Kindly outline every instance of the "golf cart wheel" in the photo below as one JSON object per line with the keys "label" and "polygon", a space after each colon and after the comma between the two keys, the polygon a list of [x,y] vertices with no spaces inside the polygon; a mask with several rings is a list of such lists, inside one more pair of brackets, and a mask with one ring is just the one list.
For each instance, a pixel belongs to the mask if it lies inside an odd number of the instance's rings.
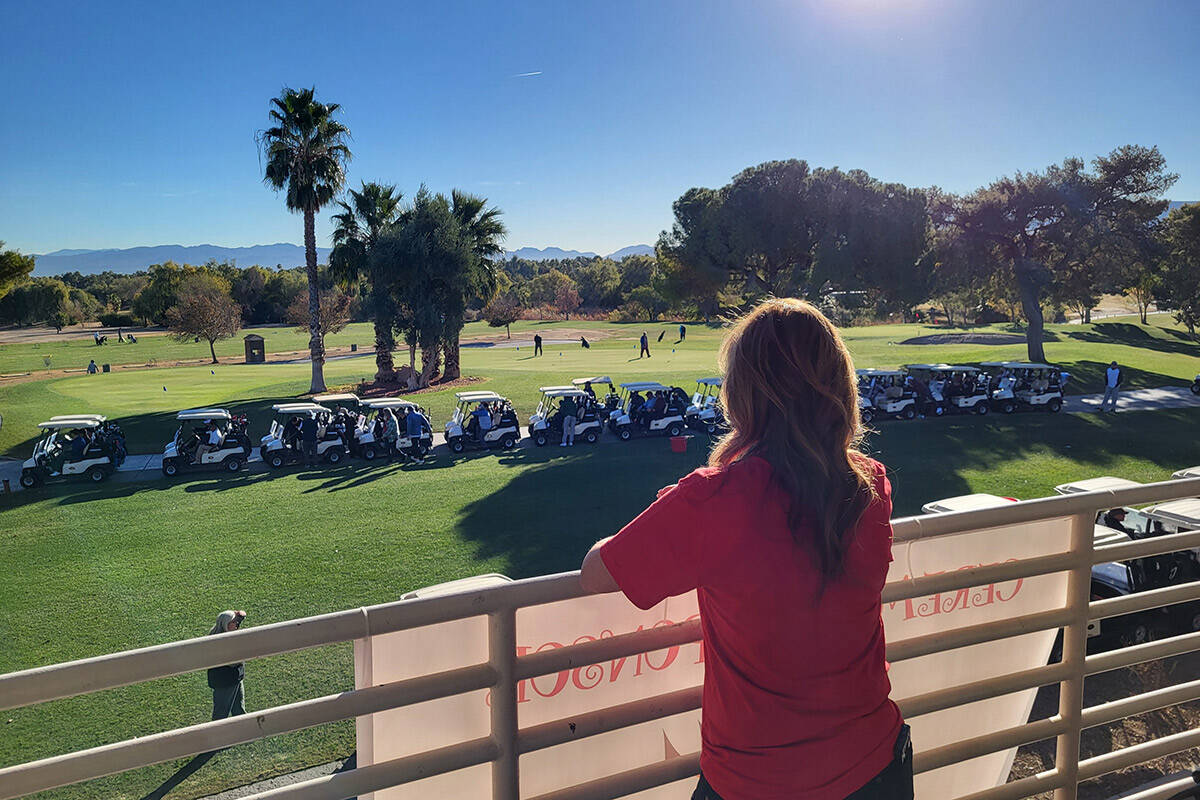
{"label": "golf cart wheel", "polygon": [[240,458],[235,456],[228,457],[222,462],[225,470],[231,473],[237,473],[242,467],[242,462]]}
{"label": "golf cart wheel", "polygon": [[171,458],[163,460],[161,467],[164,476],[169,477],[175,477],[179,471],[179,466],[175,459]]}
{"label": "golf cart wheel", "polygon": [[1200,381],[1192,383],[1190,387],[1192,393],[1196,395],[1200,395]]}
{"label": "golf cart wheel", "polygon": [[682,426],[678,423],[673,423],[667,427],[667,435],[671,437],[676,437],[682,434]]}
{"label": "golf cart wheel", "polygon": [[377,455],[377,451],[373,445],[367,445],[363,447],[361,454],[364,460],[371,461],[375,459]]}
{"label": "golf cart wheel", "polygon": [[516,445],[516,437],[512,434],[507,434],[502,437],[500,444],[502,449],[507,450],[513,449]]}
{"label": "golf cart wheel", "polygon": [[534,434],[533,439],[535,446],[542,447],[546,445],[548,440],[546,433],[544,431],[540,431]]}
{"label": "golf cart wheel", "polygon": [[946,407],[940,404],[934,406],[934,416],[941,416],[945,415],[946,411]]}
{"label": "golf cart wheel", "polygon": [[595,444],[598,440],[598,432],[594,429],[589,429],[583,436],[584,441],[589,444]]}
{"label": "golf cart wheel", "polygon": [[629,441],[632,437],[632,431],[630,426],[622,426],[618,428],[618,438],[622,441]]}
{"label": "golf cart wheel", "polygon": [[455,454],[464,452],[465,446],[461,438],[453,438],[448,443],[450,448]]}
{"label": "golf cart wheel", "polygon": [[869,409],[862,409],[860,412],[860,416],[862,424],[869,425],[874,421],[874,412]]}
{"label": "golf cart wheel", "polygon": [[1146,643],[1150,637],[1150,632],[1148,627],[1144,622],[1138,621],[1129,624],[1123,628],[1118,636],[1118,644],[1122,647],[1129,647]]}
{"label": "golf cart wheel", "polygon": [[1190,623],[1190,631],[1195,632],[1200,631],[1200,610],[1191,616]]}
{"label": "golf cart wheel", "polygon": [[990,409],[988,403],[985,401],[978,401],[975,405],[973,409],[976,414],[980,416],[987,415]]}
{"label": "golf cart wheel", "polygon": [[1016,405],[1014,401],[1010,400],[1002,401],[1001,407],[1001,411],[1005,414],[1009,414],[1013,413],[1016,409]]}
{"label": "golf cart wheel", "polygon": [[1052,398],[1047,404],[1047,410],[1052,413],[1058,413],[1062,408],[1062,402],[1061,398]]}
{"label": "golf cart wheel", "polygon": [[916,416],[916,411],[915,406],[909,404],[901,413],[901,417],[906,420],[913,420]]}
{"label": "golf cart wheel", "polygon": [[283,467],[285,463],[285,457],[281,451],[276,451],[269,454],[266,460],[269,466],[276,469]]}
{"label": "golf cart wheel", "polygon": [[328,463],[333,464],[337,464],[341,462],[343,455],[342,451],[338,448],[335,447],[330,449],[326,456]]}
{"label": "golf cart wheel", "polygon": [[86,475],[91,482],[96,483],[102,482],[107,476],[107,470],[99,466],[93,466],[87,469]]}
{"label": "golf cart wheel", "polygon": [[705,424],[705,431],[711,436],[716,435],[717,431],[717,423],[710,421]]}
{"label": "golf cart wheel", "polygon": [[36,473],[31,471],[24,471],[19,480],[20,484],[23,488],[30,489],[35,488],[41,483],[40,479]]}

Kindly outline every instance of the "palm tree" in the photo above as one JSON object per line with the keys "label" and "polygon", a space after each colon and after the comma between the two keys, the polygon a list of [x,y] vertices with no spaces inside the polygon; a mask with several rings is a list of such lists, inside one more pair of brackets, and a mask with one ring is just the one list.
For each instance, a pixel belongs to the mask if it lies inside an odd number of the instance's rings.
{"label": "palm tree", "polygon": [[394,332],[397,311],[391,290],[396,279],[393,261],[369,258],[381,234],[400,219],[402,214],[401,195],[394,186],[363,182],[361,191],[349,190],[347,200],[338,202],[343,211],[334,216],[333,248],[329,258],[331,274],[344,285],[353,285],[364,279],[371,285],[368,300],[374,324],[377,382],[389,382],[395,379],[393,352],[396,344]]}
{"label": "palm tree", "polygon": [[[451,197],[452,212],[469,244],[472,259],[463,284],[469,293],[461,304],[464,309],[469,296],[479,296],[485,304],[495,295],[497,287],[496,277],[490,258],[503,252],[501,243],[507,232],[506,226],[500,221],[501,212],[497,207],[486,208],[487,200],[455,189]],[[464,324],[462,313],[447,313],[446,328],[444,381],[460,378],[459,334]]]}
{"label": "palm tree", "polygon": [[341,108],[337,103],[322,104],[314,100],[315,89],[285,89],[280,96],[272,99],[270,114],[274,126],[258,133],[257,139],[266,156],[264,182],[276,190],[286,189],[286,205],[289,210],[303,213],[307,276],[309,293],[310,349],[312,364],[311,393],[321,392],[326,388],[323,376],[325,352],[321,329],[315,229],[315,216],[320,209],[332,202],[345,182],[345,163],[352,157],[346,142],[349,137],[349,129],[332,118]]}

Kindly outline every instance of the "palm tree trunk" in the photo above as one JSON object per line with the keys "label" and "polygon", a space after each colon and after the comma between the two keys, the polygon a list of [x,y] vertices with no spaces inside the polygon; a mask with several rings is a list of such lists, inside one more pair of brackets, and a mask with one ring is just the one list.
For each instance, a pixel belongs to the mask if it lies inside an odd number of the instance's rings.
{"label": "palm tree trunk", "polygon": [[315,209],[305,209],[304,214],[304,235],[306,255],[306,267],[309,295],[309,319],[310,339],[309,343],[312,371],[310,393],[325,392],[326,386],[323,375],[323,367],[325,359],[325,351],[320,321],[319,283],[315,235]]}

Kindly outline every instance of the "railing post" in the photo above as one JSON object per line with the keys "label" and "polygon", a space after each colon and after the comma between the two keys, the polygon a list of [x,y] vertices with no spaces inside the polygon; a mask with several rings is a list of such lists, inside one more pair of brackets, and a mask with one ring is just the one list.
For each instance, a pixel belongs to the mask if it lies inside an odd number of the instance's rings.
{"label": "railing post", "polygon": [[1084,697],[1085,666],[1092,562],[1095,518],[1093,512],[1072,515],[1070,525],[1070,552],[1076,557],[1068,576],[1066,607],[1071,616],[1069,624],[1063,629],[1062,661],[1067,666],[1068,676],[1060,682],[1059,714],[1068,727],[1057,737],[1056,758],[1056,769],[1064,779],[1064,786],[1054,791],[1054,800],[1076,800],[1079,768],[1081,721]]}
{"label": "railing post", "polygon": [[518,728],[517,707],[517,687],[515,679],[516,657],[516,609],[508,608],[489,613],[489,663],[496,673],[497,681],[491,690],[490,721],[490,735],[498,750],[496,759],[492,763],[492,800],[519,800],[519,756],[516,748]]}

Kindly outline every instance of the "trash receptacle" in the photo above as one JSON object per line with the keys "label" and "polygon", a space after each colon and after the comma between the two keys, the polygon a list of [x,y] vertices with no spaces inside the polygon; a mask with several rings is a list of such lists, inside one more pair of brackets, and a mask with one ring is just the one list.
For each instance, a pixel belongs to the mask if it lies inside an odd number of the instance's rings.
{"label": "trash receptacle", "polygon": [[687,450],[688,439],[691,437],[685,436],[675,436],[670,438],[670,444],[672,452],[677,453],[685,453]]}
{"label": "trash receptacle", "polygon": [[353,352],[357,352],[357,344],[353,343],[350,346],[350,351]]}
{"label": "trash receptacle", "polygon": [[102,372],[105,373],[109,373],[111,370],[110,364],[106,363],[102,365]]}

